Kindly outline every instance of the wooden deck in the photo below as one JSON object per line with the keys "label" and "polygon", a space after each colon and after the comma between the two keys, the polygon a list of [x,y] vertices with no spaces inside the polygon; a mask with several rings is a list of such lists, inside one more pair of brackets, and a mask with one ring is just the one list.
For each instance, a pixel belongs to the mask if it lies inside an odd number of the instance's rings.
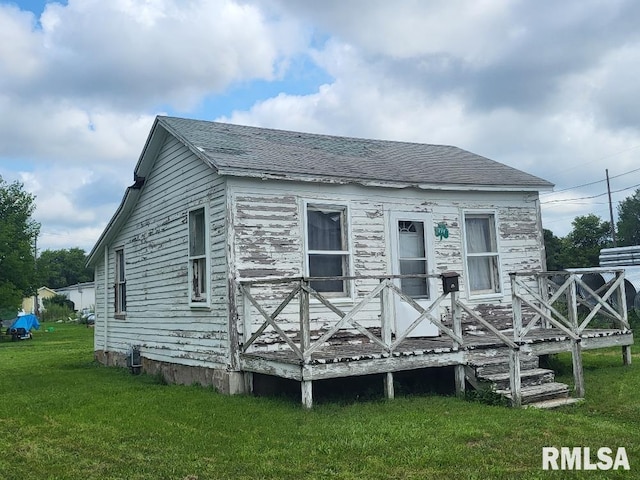
{"label": "wooden deck", "polygon": [[[241,355],[241,366],[244,371],[277,376],[298,381],[307,381],[444,366],[467,365],[470,352],[479,353],[484,350],[488,356],[495,355],[502,350],[506,356],[508,348],[492,333],[476,334],[463,334],[464,347],[460,348],[452,345],[451,339],[446,336],[431,338],[410,338],[403,340],[392,354],[383,351],[364,336],[354,336],[324,347],[318,351],[314,352],[306,363],[300,359],[290,350],[245,353]],[[557,329],[534,329],[520,348],[524,352],[541,355],[572,351],[572,338]],[[615,329],[587,329],[581,335],[581,350],[633,345],[633,332]],[[510,335],[511,331],[504,331],[504,335]]]}
{"label": "wooden deck", "polygon": [[[527,272],[510,274],[512,302],[508,309],[508,318],[498,319],[495,311],[505,306],[493,306],[480,310],[461,300],[457,289],[458,281],[451,283],[455,288],[448,289],[449,275],[443,275],[443,292],[425,308],[400,290],[393,281],[399,276],[371,277],[379,282],[376,287],[361,296],[349,310],[344,311],[311,287],[311,279],[304,277],[245,281],[238,284],[243,300],[242,318],[237,318],[243,332],[238,357],[239,369],[245,373],[246,389],[252,391],[252,373],[258,373],[291,379],[301,382],[302,403],[307,407],[312,406],[312,382],[316,380],[385,373],[384,387],[387,398],[393,398],[393,372],[445,366],[454,366],[456,393],[464,395],[471,358],[498,356],[506,359],[509,381],[508,397],[515,407],[523,405],[521,362],[528,357],[564,352],[571,352],[574,377],[574,397],[583,398],[585,389],[581,354],[583,350],[620,346],[623,364],[630,364],[633,336],[628,321],[623,270],[615,270],[611,280],[594,292],[582,279],[579,272]],[[394,298],[403,301],[417,312],[417,318],[402,331],[393,331],[392,308]],[[310,298],[335,317],[320,330],[311,330]],[[268,289],[264,300],[269,306],[263,306],[250,287],[258,284],[290,286],[278,295]],[[440,337],[416,337],[412,333],[420,323],[429,321],[439,329]],[[297,304],[297,329],[286,319],[280,327],[280,315],[294,300]],[[380,326],[365,326],[358,315],[375,304],[379,306],[367,320]],[[275,344],[261,340],[267,332],[275,336]],[[252,318],[257,312],[263,321],[257,325]],[[339,277],[345,280],[358,280],[366,277]],[[610,325],[610,328],[596,328],[601,325]]]}

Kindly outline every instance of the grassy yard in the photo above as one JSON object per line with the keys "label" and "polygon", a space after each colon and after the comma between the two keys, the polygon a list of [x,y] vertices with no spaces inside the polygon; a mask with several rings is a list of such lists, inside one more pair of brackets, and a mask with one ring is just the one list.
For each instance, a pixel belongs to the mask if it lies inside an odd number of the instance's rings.
{"label": "grassy yard", "polygon": [[[78,325],[54,325],[55,331],[47,333],[45,323],[31,341],[0,343],[0,479],[175,479],[262,478],[419,479],[434,478],[503,479],[526,478],[603,478],[640,478],[640,358],[634,356],[634,366],[622,367],[619,350],[584,353],[587,400],[584,404],[555,411],[517,410],[438,396],[411,396],[390,401],[326,402],[306,412],[293,400],[243,396],[227,397],[202,387],[168,386],[150,376],[131,376],[127,370],[101,367],[92,361],[92,330]],[[631,472],[550,472],[541,470],[542,446],[626,447],[631,467]],[[557,365],[570,381],[570,357],[559,357]]]}

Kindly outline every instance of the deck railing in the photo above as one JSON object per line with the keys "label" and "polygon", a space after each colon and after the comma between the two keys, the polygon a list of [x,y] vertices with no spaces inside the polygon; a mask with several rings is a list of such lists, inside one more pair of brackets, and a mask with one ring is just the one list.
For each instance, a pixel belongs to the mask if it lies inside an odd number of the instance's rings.
{"label": "deck railing", "polygon": [[[432,323],[452,341],[451,349],[458,350],[466,347],[462,325],[462,315],[466,313],[467,319],[480,325],[490,332],[509,349],[511,403],[518,407],[521,403],[520,361],[522,354],[521,347],[530,341],[530,335],[536,326],[559,329],[570,338],[576,396],[585,396],[581,354],[581,335],[600,313],[617,324],[621,330],[629,330],[624,288],[624,270],[611,271],[614,278],[595,291],[580,278],[587,270],[572,272],[538,272],[510,274],[513,312],[513,337],[500,330],[459,299],[458,292],[442,293],[425,307],[403,292],[396,284],[397,280],[408,278],[430,279],[441,275],[410,275],[264,278],[243,280],[238,283],[243,299],[243,340],[239,350],[244,354],[271,326],[279,339],[289,347],[303,364],[310,364],[313,353],[318,351],[341,330],[356,330],[390,356],[424,320]],[[317,281],[343,281],[366,280],[380,282],[369,293],[358,299],[349,310],[345,311],[333,303],[330,298],[315,290],[311,285]],[[312,341],[311,334],[310,303],[311,298],[338,316],[338,320]],[[404,330],[393,333],[391,308],[394,295],[418,311],[418,317]],[[252,292],[258,286],[282,287],[288,285],[290,289],[270,314]],[[356,319],[357,315],[377,298],[378,302],[380,337]],[[296,297],[298,298],[298,327],[293,335],[284,331],[278,323],[278,318]],[[451,328],[444,324],[438,314],[437,308],[450,296]],[[462,396],[465,388],[464,364],[455,367],[456,392]],[[385,391],[389,397],[393,397],[393,375],[388,373],[385,382]],[[261,315],[262,322],[255,331],[252,307]],[[578,315],[578,305],[588,306],[589,313],[580,321]],[[623,346],[624,363],[631,363],[630,349]],[[533,316],[525,319],[522,306],[533,312]],[[310,399],[310,383],[306,388],[303,381],[303,403],[306,389]],[[579,289],[589,297],[589,301],[577,293]],[[563,281],[560,285],[554,282],[560,275]]]}
{"label": "deck railing", "polygon": [[[514,273],[510,274],[511,281],[513,312],[513,334],[515,343],[522,345],[528,341],[529,335],[536,326],[545,327],[553,326],[570,337],[574,380],[574,392],[577,397],[584,397],[585,390],[582,363],[582,334],[600,315],[614,322],[622,332],[631,329],[628,321],[624,277],[624,270],[577,269],[570,272],[550,272]],[[594,272],[610,274],[612,278],[594,291],[581,277]],[[512,396],[514,405],[520,405],[520,385],[516,378],[512,385]],[[535,312],[533,317],[525,323],[522,311],[523,304]],[[631,347],[623,346],[623,363],[631,364]],[[512,370],[519,370],[519,352],[515,349]],[[589,312],[580,320],[578,308],[581,304]],[[531,286],[532,282],[539,286],[535,291]]]}
{"label": "deck railing", "polygon": [[[458,345],[463,345],[462,331],[456,332],[456,326],[452,329],[443,324],[439,317],[435,316],[434,312],[449,294],[443,293],[425,307],[403,292],[393,281],[398,279],[415,278],[426,279],[440,276],[436,275],[415,275],[368,276],[350,277],[304,277],[242,280],[238,285],[244,299],[243,319],[245,339],[241,349],[245,353],[270,325],[281,339],[286,343],[300,360],[305,363],[309,362],[313,353],[317,351],[338,332],[345,329],[355,329],[376,344],[385,352],[390,354],[424,321],[429,321],[435,325]],[[323,295],[311,287],[311,283],[326,281],[345,280],[378,280],[379,284],[371,291],[361,298],[346,312],[331,302],[330,298]],[[311,342],[310,317],[310,298],[316,299],[322,305],[339,317],[338,321],[313,342]],[[390,309],[390,302],[393,295],[397,296],[415,309],[420,314],[404,331],[398,332],[393,339]],[[292,288],[272,313],[267,312],[252,293],[252,286],[259,285],[278,285],[293,284]],[[276,319],[295,297],[299,297],[299,339],[297,343],[278,325]],[[379,337],[357,321],[355,316],[377,298],[379,299],[379,321],[381,336]],[[253,332],[252,305],[264,319],[257,330]]]}

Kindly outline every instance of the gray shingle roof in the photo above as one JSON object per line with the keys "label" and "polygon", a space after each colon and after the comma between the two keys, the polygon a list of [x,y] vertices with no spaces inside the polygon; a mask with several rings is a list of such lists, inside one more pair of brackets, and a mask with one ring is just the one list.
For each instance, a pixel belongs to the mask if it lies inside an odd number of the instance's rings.
{"label": "gray shingle roof", "polygon": [[523,187],[527,189],[548,189],[554,186],[550,182],[479,155],[451,146],[354,138],[303,133],[172,117],[158,117],[158,123],[205,158],[222,174],[245,175],[265,174],[274,175],[290,175],[298,177],[315,177],[320,181],[337,180],[351,182],[385,182],[414,185],[450,185],[500,187]]}

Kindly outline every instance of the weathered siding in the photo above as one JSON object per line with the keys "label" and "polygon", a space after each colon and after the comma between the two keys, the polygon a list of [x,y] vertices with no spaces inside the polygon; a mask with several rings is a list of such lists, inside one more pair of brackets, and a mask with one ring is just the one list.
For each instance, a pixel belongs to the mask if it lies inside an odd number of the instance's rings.
{"label": "weathered siding", "polygon": [[[426,227],[434,248],[434,261],[431,272],[457,271],[461,276],[461,298],[474,305],[488,303],[507,306],[511,304],[509,272],[540,270],[542,263],[542,233],[539,228],[539,212],[535,193],[455,192],[409,189],[401,190],[350,186],[254,181],[246,179],[232,179],[229,188],[234,218],[233,233],[235,265],[234,270],[237,279],[271,276],[298,276],[304,272],[304,200],[348,205],[353,275],[383,275],[391,272],[390,243],[390,213],[395,212],[430,213],[434,224]],[[464,279],[463,212],[493,211],[497,219],[497,234],[499,239],[502,294],[469,299]],[[281,287],[260,286],[252,288],[254,293],[266,307],[271,312],[285,296],[287,289]],[[328,325],[338,318],[323,306],[311,303],[312,329]],[[294,332],[298,329],[297,304],[295,299],[278,319],[284,331]],[[378,326],[379,304],[375,301],[357,317],[367,326]],[[355,300],[360,299],[377,285],[377,280],[358,280],[355,284]],[[447,225],[449,237],[441,239],[435,236],[434,227],[441,222]],[[252,309],[255,329],[264,321],[258,312]],[[337,304],[346,310],[356,303],[352,301],[342,301]],[[275,333],[263,335],[264,342],[275,341]]]}
{"label": "weathered siding", "polygon": [[[226,368],[229,362],[226,257],[226,189],[224,180],[186,148],[172,137],[168,136],[146,181],[135,209],[108,249],[106,317],[107,329],[105,333],[104,261],[96,264],[96,299],[98,320],[96,324],[96,349],[112,352],[127,352],[132,345],[140,345],[143,357],[160,362],[206,367]],[[194,308],[189,306],[188,263],[188,209],[205,205],[209,214],[211,303],[211,308]],[[114,318],[114,280],[115,248],[124,247],[126,266],[127,311],[124,319]]]}

